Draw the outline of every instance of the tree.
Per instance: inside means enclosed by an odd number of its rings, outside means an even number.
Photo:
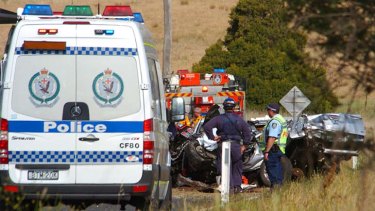
[[[291,22],[294,23],[294,28],[302,27],[307,30],[316,32],[326,37],[320,44],[325,50],[323,61],[328,57],[339,55],[340,63],[334,71],[340,76],[337,80],[342,80],[343,78],[348,78],[354,81],[352,92],[352,102],[355,95],[359,90],[363,90],[367,95],[375,90],[375,51],[374,53],[375,45],[375,1],[371,0],[327,0],[323,1],[319,0],[287,0],[289,7],[289,14],[291,18]],[[350,105],[348,109],[350,112]]]
[[[254,108],[263,108],[268,102],[277,102],[294,86],[298,86],[312,102],[308,109],[310,112],[324,112],[329,111],[338,104],[337,98],[332,93],[325,77],[325,69],[310,66],[305,61],[306,55],[303,51],[307,39],[301,34],[288,28],[288,16],[286,8],[281,0],[240,0],[238,4],[232,11],[230,15],[230,25],[224,40],[220,40],[206,50],[206,53],[199,63],[193,66],[193,70],[197,72],[206,72],[216,67],[225,67],[229,72],[247,79],[247,102]]]

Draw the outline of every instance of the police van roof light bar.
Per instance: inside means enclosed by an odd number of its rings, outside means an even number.
[[[102,16],[133,16],[133,13],[130,6],[106,6],[103,12]]]
[[[133,13],[134,19],[134,21],[141,23],[144,23],[144,20],[142,14],[139,12],[135,12]]]
[[[69,5],[65,7],[63,14],[63,16],[93,16],[93,13],[90,6],[86,5]]]
[[[50,5],[40,4],[26,4],[23,10],[22,15],[31,15],[48,16],[52,16],[53,14],[52,10]]]

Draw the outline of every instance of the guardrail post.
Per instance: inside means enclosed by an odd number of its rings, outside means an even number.
[[[358,167],[358,156],[352,156],[352,167],[355,171]]]
[[[231,142],[227,141],[229,142],[223,142],[222,145],[222,162],[221,181],[221,199],[222,205],[229,202],[230,179],[230,175],[231,155]]]

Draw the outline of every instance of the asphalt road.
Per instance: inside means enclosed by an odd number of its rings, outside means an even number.
[[[210,193],[206,193],[197,191],[193,188],[186,187],[184,188],[179,188],[173,189],[172,210],[189,210],[189,206],[191,208],[192,205],[197,206],[209,207],[216,206],[221,203],[220,198],[220,192]],[[115,211],[120,210],[120,205],[117,205],[101,203],[99,204],[92,204],[82,210],[91,211]],[[47,211],[57,210],[66,211],[70,211],[75,209],[69,205],[63,205],[61,204],[55,207],[44,207],[40,210]],[[254,189],[250,192],[240,194],[246,196],[242,198],[247,200],[251,200],[258,197],[260,191],[261,193],[264,189]],[[128,205],[125,208],[125,210],[130,211],[136,210],[134,206]]]

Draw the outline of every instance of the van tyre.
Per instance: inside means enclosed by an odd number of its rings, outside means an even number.
[[[131,205],[135,206],[136,210],[141,211],[146,211],[150,210],[150,205],[151,203],[150,198],[146,197],[133,197],[131,203]]]

